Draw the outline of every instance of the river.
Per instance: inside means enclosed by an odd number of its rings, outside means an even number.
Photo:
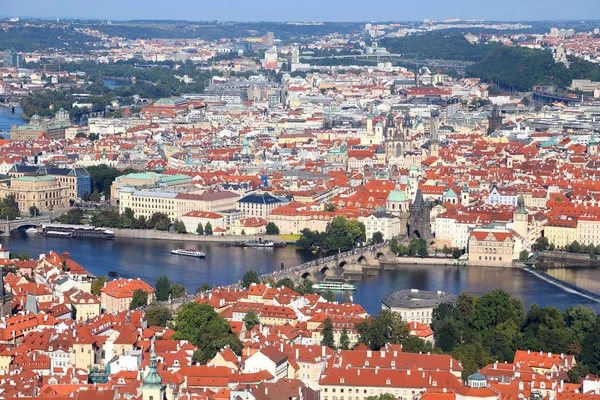
[[[38,236],[28,236],[22,232],[13,232],[10,238],[0,238],[3,246],[10,248],[11,252],[27,252],[35,257],[51,250],[58,252],[68,251],[73,259],[95,275],[105,275],[110,271],[117,271],[122,277],[131,278],[139,277],[152,285],[160,275],[167,275],[172,283],[181,283],[191,291],[205,283],[213,285],[226,285],[239,280],[245,272],[253,269],[260,272],[278,270],[283,262],[286,267],[313,259],[315,255],[309,252],[297,251],[293,245],[282,249],[268,249],[220,247],[216,244],[203,242],[183,242],[119,238],[112,240],[46,238]],[[394,291],[410,288],[425,290],[438,290],[458,294],[466,291],[478,295],[499,288],[509,292],[523,301],[526,307],[534,303],[544,306],[549,305],[563,309],[580,304],[590,306],[600,313],[600,304],[567,291],[519,269],[483,267],[429,266],[406,265],[397,271],[385,271],[377,276],[369,276],[357,283],[357,289],[353,296],[353,301],[360,304],[371,314],[376,314],[381,309],[381,299]],[[171,255],[170,251],[177,247],[193,248],[205,252],[208,256],[204,259]],[[589,272],[583,279],[600,281],[600,270],[585,270]]]
[[[22,111],[21,108],[16,108],[14,113],[11,113],[10,108],[1,106],[0,109],[0,132],[11,132],[11,125],[22,125],[27,122],[19,115]]]

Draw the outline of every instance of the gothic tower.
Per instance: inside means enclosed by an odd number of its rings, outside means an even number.
[[[415,237],[424,239],[428,243],[432,240],[431,229],[431,223],[430,219],[431,205],[425,202],[423,196],[421,189],[417,189],[415,199],[409,208],[410,213],[409,220],[409,229],[408,231],[409,237]]]
[[[497,130],[502,124],[503,118],[497,105],[493,105],[492,113],[488,116],[488,127],[487,134],[489,135]]]

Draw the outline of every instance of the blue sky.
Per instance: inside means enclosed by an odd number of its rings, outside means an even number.
[[[172,19],[200,21],[210,20],[229,21],[368,21],[440,19],[451,18],[501,20],[600,19],[600,0],[502,0],[498,1],[482,0],[377,0],[373,1],[357,0],[176,0],[102,0],[98,1],[66,0],[3,0],[4,4],[0,8],[0,15],[9,16],[56,18],[111,19],[117,20],[136,19]]]

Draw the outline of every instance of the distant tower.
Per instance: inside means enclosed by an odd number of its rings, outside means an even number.
[[[142,400],[166,400],[166,386],[162,384],[162,379],[158,372],[157,368],[157,364],[156,355],[154,349],[154,342],[152,345],[149,370],[147,375],[144,377],[142,387]]]
[[[470,196],[467,182],[465,182],[462,188],[461,193],[461,204],[464,206],[468,206],[470,203]]]
[[[525,249],[529,248],[528,247],[528,240],[527,242],[528,234],[528,212],[525,207],[525,203],[524,198],[522,194],[520,194],[517,201],[517,207],[513,214],[513,230],[517,233],[524,238],[525,244]]]
[[[432,122],[429,146],[430,144],[430,156],[437,157],[435,158],[439,157],[439,148],[440,144],[437,129],[438,131],[437,122]]]
[[[410,205],[409,210],[410,214],[409,219],[409,232],[408,230],[409,237],[413,237],[422,238],[428,242],[432,239],[431,230],[431,223],[430,219],[431,205],[425,202],[423,196],[422,191],[418,188],[414,202]]]
[[[589,155],[594,155],[598,154],[598,151],[600,142],[596,139],[595,134],[595,133],[592,129],[592,133],[589,141],[587,150]]]
[[[497,130],[502,124],[503,118],[497,105],[493,105],[492,113],[488,116],[488,127],[487,134],[489,135]]]
[[[407,111],[404,118],[401,129],[397,127],[393,116],[391,112],[388,116],[388,125],[386,133],[385,146],[386,160],[388,161],[392,158],[399,158],[404,156],[406,152],[411,150],[412,126],[409,113]]]
[[[0,316],[4,317],[12,315],[12,294],[5,291],[4,283],[3,270],[4,269],[0,268],[0,302],[1,300],[0,309]]]

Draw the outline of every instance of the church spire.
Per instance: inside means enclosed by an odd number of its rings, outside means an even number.
[[[408,128],[412,128],[412,121],[410,117],[410,111],[407,109],[405,112],[402,124],[403,127]]]
[[[143,380],[143,387],[153,387],[160,386],[162,379],[158,372],[157,367],[157,359],[156,354],[154,350],[154,340],[152,343],[149,370],[147,374]]]

